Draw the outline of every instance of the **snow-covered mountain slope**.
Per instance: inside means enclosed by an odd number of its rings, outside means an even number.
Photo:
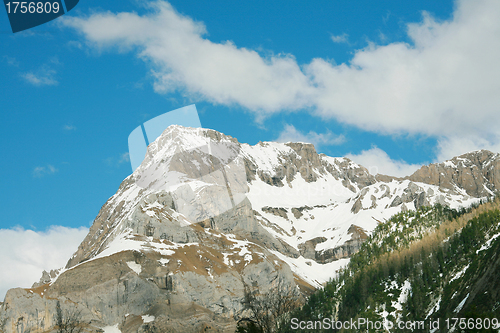
[[[388,222],[378,226],[356,254],[352,256],[349,265],[338,278],[328,283],[323,290],[319,290],[308,301],[308,305],[292,314],[299,318],[304,317],[312,321],[333,317],[342,322],[354,318],[368,318],[385,324],[384,332],[401,332],[399,323],[423,320],[443,323],[451,315],[460,318],[480,318],[496,318],[500,307],[499,295],[500,277],[500,232],[500,200],[497,195],[495,200],[484,201],[479,205],[458,211],[450,210],[440,205],[423,207],[417,211],[408,211],[392,216]],[[478,332],[480,329],[459,329],[452,324],[441,330],[436,323],[432,330],[418,329],[424,332]],[[489,322],[487,331],[498,332],[500,327]]]
[[[463,175],[468,173],[463,169],[469,167],[472,175],[479,170],[477,163],[488,166],[497,165],[498,156],[481,151],[436,165],[426,166],[407,179],[390,178],[386,181],[378,180],[363,167],[345,158],[335,158],[317,153],[311,144],[265,142],[253,146],[238,143],[235,139],[212,130],[170,126],[148,149],[148,153],[142,165],[124,181],[119,190],[102,209],[88,236],[68,264],[67,268],[95,257],[108,248],[111,242],[122,233],[130,231],[147,236],[179,242],[189,242],[197,238],[185,227],[193,223],[199,223],[224,233],[229,232],[268,245],[291,259],[300,256],[323,264],[349,256],[376,225],[402,210],[413,209],[438,202],[455,208],[469,205],[481,196],[492,192],[496,185],[494,181],[484,183],[489,192],[468,191],[471,187]],[[256,223],[227,223],[222,216],[238,207],[245,207],[246,218]],[[426,184],[426,170],[445,170],[436,182],[432,176]],[[451,171],[457,160],[464,165],[456,177]],[[255,228],[265,232],[251,235]],[[453,180],[447,182],[446,174]],[[299,268],[297,274],[302,275]]]
[[[213,130],[171,126],[151,145],[141,166],[121,184],[117,192],[102,207],[87,236],[66,266],[56,277],[47,278],[37,288],[13,292],[7,295],[6,302],[12,310],[25,305],[26,297],[38,297],[35,305],[15,314],[30,318],[55,311],[56,300],[62,300],[64,306],[78,308],[85,318],[102,326],[142,324],[138,317],[146,315],[156,316],[156,323],[164,319],[182,326],[186,319],[179,316],[178,310],[187,304],[196,304],[191,317],[196,332],[201,321],[233,326],[235,321],[243,317],[246,311],[242,303],[247,286],[264,291],[270,289],[277,277],[304,293],[322,285],[345,265],[376,226],[398,212],[438,202],[452,207],[467,206],[498,188],[500,163],[498,155],[484,151],[474,152],[437,165],[426,166],[405,179],[369,174],[367,169],[346,158],[336,158],[317,153],[312,144],[263,142],[252,146]],[[55,323],[47,318],[43,323],[44,329]],[[45,311],[39,308],[44,303]]]

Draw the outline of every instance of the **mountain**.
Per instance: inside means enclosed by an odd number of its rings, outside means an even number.
[[[476,197],[481,197],[493,195],[495,190],[498,190],[500,185],[500,166],[498,163],[498,155],[486,150],[481,150],[461,155],[442,163],[425,166],[421,168],[408,178],[412,181],[436,185],[449,190],[458,189],[464,189],[468,195]]]
[[[343,272],[310,297],[307,303],[289,316],[305,323],[321,322],[321,329],[331,331],[333,321],[346,323],[344,329],[353,329],[352,322],[356,325],[356,331],[375,331],[363,320],[368,319],[378,327],[378,331],[393,332],[500,332],[498,316],[500,312],[500,200],[497,195],[495,199],[472,208],[455,211],[439,205],[401,213],[394,216],[386,223],[377,227],[355,255]],[[286,325],[275,332],[295,332],[292,325]],[[307,324],[303,324],[301,332],[319,332],[319,327],[307,330]]]
[[[317,153],[312,144],[263,142],[253,146],[239,143],[236,139],[212,130],[169,126],[158,139],[149,145],[147,154],[141,166],[122,182],[117,192],[104,204],[84,240],[63,269],[44,274],[41,281],[32,288],[9,290],[0,309],[0,323],[6,332],[48,332],[70,314],[78,314],[78,322],[93,331],[114,327],[122,332],[144,332],[155,329],[161,332],[234,332],[237,321],[251,316],[244,299],[250,292],[261,294],[275,290],[277,283],[287,286],[298,302],[305,302],[306,296],[338,274],[378,226],[396,214],[436,204],[452,208],[466,207],[498,190],[500,156],[484,150],[469,153],[443,163],[424,166],[409,177],[401,178],[370,174],[367,169],[346,158],[336,158]]]

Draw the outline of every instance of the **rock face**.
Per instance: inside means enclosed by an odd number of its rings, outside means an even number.
[[[237,321],[249,315],[243,304],[245,287],[267,292],[279,280],[292,287],[299,298],[327,281],[358,249],[378,223],[400,211],[437,203],[454,207],[465,206],[493,193],[499,186],[499,155],[485,151],[472,152],[443,163],[425,166],[407,178],[368,174],[368,170],[346,158],[335,158],[316,153],[312,144],[266,142],[251,146],[212,130],[170,126],[148,149],[148,153],[140,167],[121,184],[117,192],[102,207],[87,236],[62,270],[43,273],[42,279],[30,289],[11,289],[0,307],[0,323],[6,333],[46,332],[54,329],[59,316],[79,312],[79,322],[91,331],[114,325],[124,332],[144,332],[154,329],[161,332],[234,332]]]
[[[442,188],[452,190],[463,189],[469,196],[480,197],[491,195],[496,190],[500,188],[500,155],[486,150],[480,150],[455,157],[448,161],[441,163],[424,166],[407,178],[413,181],[436,185]]]

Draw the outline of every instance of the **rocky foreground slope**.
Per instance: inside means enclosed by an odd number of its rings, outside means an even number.
[[[160,332],[234,332],[237,321],[249,315],[243,303],[245,288],[265,292],[281,281],[300,297],[319,287],[343,267],[377,225],[396,213],[436,203],[453,207],[466,206],[500,189],[500,155],[483,150],[469,153],[442,163],[425,166],[409,177],[401,178],[369,174],[367,169],[346,158],[335,158],[316,153],[312,144],[266,142],[251,146],[213,130],[171,126],[152,144],[142,165],[121,184],[117,192],[103,206],[85,239],[63,269],[45,274],[33,288],[9,290],[0,310],[0,328],[7,332],[48,332],[58,324],[58,319],[78,312],[78,321],[90,331],[114,327],[122,332],[143,332],[153,327]]]

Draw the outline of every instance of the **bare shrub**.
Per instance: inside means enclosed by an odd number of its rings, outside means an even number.
[[[244,283],[245,291],[245,305],[250,311],[251,317],[244,321],[246,323],[239,325],[238,332],[247,333],[271,333],[276,331],[283,325],[287,318],[287,314],[297,307],[301,305],[301,298],[296,286],[292,284],[287,284],[283,277],[277,276],[271,288],[265,293],[261,293],[259,288],[249,286]]]

